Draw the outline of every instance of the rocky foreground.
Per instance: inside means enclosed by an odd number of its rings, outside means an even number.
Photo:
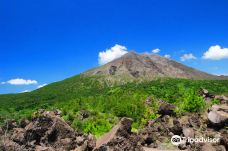
[[[66,123],[60,116],[60,111],[47,111],[41,110],[37,112],[31,121],[24,120],[19,124],[12,120],[0,129],[0,151],[93,151],[91,150],[100,151],[140,151],[175,150],[210,151],[224,151],[228,150],[228,99],[224,96],[216,96],[209,94],[207,90],[202,90],[201,94],[205,99],[209,103],[212,99],[216,99],[220,101],[220,105],[214,105],[205,113],[188,113],[181,116],[174,115],[175,106],[162,101],[158,112],[161,116],[157,119],[152,121],[148,121],[148,125],[144,128],[135,133],[131,131],[132,120],[128,118],[122,118],[118,124],[108,133],[97,140],[93,135],[87,135],[77,132]],[[219,140],[217,143],[195,143],[185,142],[177,146],[171,144],[170,140],[173,135],[178,135],[183,137],[196,138],[204,137],[205,138],[215,138]],[[145,104],[150,104],[150,100],[146,100]]]

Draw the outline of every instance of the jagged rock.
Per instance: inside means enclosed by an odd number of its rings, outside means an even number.
[[[200,91],[200,95],[203,96],[206,102],[209,102],[214,99],[219,100],[221,104],[228,104],[228,98],[226,96],[222,95],[214,95],[208,92],[209,91],[205,89],[201,89]]]
[[[182,133],[182,127],[179,121],[175,119],[173,122],[173,125],[175,125],[171,128],[170,129],[171,132],[176,135],[181,135]]]
[[[131,151],[143,151],[142,147],[140,143],[140,138],[136,135],[130,135],[128,138],[128,139],[121,137],[117,137],[115,138],[107,144],[111,150],[112,149],[118,151],[128,150]]]
[[[221,140],[220,141],[221,145],[224,145],[227,151],[228,149],[228,131],[226,131],[222,133],[221,136]]]
[[[142,151],[141,138],[135,134],[131,132],[131,129],[132,119],[128,118],[122,118],[118,125],[115,126],[106,137],[106,134],[104,137],[110,140],[108,142],[104,144],[98,143],[100,145],[94,150],[99,151],[113,151],[111,150],[120,151],[126,150],[133,151]],[[103,140],[103,138],[100,139]],[[106,142],[105,139],[104,141]]]
[[[32,150],[39,151],[67,151],[75,149],[80,147],[87,151],[93,150],[95,146],[95,139],[92,135],[86,136],[88,135],[80,135],[74,131],[74,129],[70,127],[67,123],[62,120],[59,116],[59,112],[46,111],[40,110],[34,114],[35,116],[29,124],[27,124],[25,128],[15,128],[9,133],[12,135],[7,136],[7,143],[3,144],[2,145],[6,151],[16,151],[11,148],[21,148],[18,150],[22,151],[22,147],[28,151]],[[83,140],[80,142],[76,140]]]
[[[36,145],[44,144],[47,146],[53,144],[55,144],[56,147],[61,147],[62,144],[64,139],[71,138],[75,138],[76,136],[76,134],[72,128],[61,119],[59,117],[53,116],[53,115],[50,111],[50,115],[49,113],[45,113],[46,116],[41,116],[33,119],[33,120],[30,124],[25,127],[26,132],[25,133],[25,139],[30,142],[36,141],[35,142]],[[72,140],[72,144],[71,142],[66,143],[64,147],[67,149],[74,149],[72,148],[76,147],[76,142],[75,144]]]
[[[56,108],[53,112],[55,113],[55,115],[60,117],[60,116],[62,113],[62,111],[57,109]]]
[[[195,128],[200,128],[198,127],[202,126],[203,123],[201,123],[200,118],[198,115],[193,115],[188,119],[190,126],[191,126]]]
[[[76,143],[80,145],[82,145],[85,140],[85,138],[81,136],[80,136],[76,138]]]
[[[158,114],[161,114],[162,116],[167,115],[175,115],[175,112],[174,111],[176,107],[174,105],[164,102],[160,105],[158,112]]]
[[[136,78],[140,77],[140,72],[138,71],[130,71],[130,73],[132,76]]]
[[[103,145],[101,146],[97,149],[95,150],[98,151],[110,151],[109,147],[107,145]]]
[[[22,128],[14,128],[13,133],[11,137],[11,139],[15,142],[19,144],[23,144],[25,140],[24,141],[24,136],[25,130]]]
[[[202,89],[202,93],[205,94],[209,94],[209,91],[205,89]]]
[[[59,146],[57,145],[62,146],[60,147],[64,150],[71,150],[76,148],[77,146],[77,145],[74,140],[74,138],[66,138],[62,139],[59,139],[61,140],[55,143],[55,146]]]
[[[153,128],[149,127],[147,128],[145,128],[139,131],[139,135],[142,140],[141,144],[145,146],[145,145],[147,146],[153,144],[151,143],[155,143],[158,137],[157,138],[155,131],[157,131]]]
[[[29,124],[29,120],[25,119],[22,119],[19,126],[22,128],[24,128]]]
[[[24,147],[25,146],[21,146],[13,141],[7,138],[5,140],[4,138],[4,143],[3,144],[5,145],[1,145],[2,151],[23,151]]]
[[[209,123],[210,121],[209,125],[216,128],[220,128],[228,125],[228,106],[226,105],[213,105],[211,108],[211,110],[208,115]]]
[[[88,148],[92,150],[92,149],[96,147],[96,140],[95,136],[91,135],[90,133],[87,138],[88,142]]]
[[[115,66],[111,66],[109,69],[109,74],[111,75],[115,75],[115,73],[117,69],[117,67]]]
[[[131,134],[131,127],[133,120],[129,118],[122,118],[120,122],[120,125],[119,129],[118,129],[116,134],[117,136],[128,137],[129,134]]]
[[[12,130],[12,129],[17,127],[17,123],[16,120],[12,119],[14,120],[11,120],[7,121],[3,127],[2,127],[4,131],[8,131]]]
[[[89,117],[90,116],[90,112],[86,110],[81,110],[80,113],[80,119],[83,120]]]
[[[224,104],[220,105],[214,105],[211,107],[211,111],[219,111],[228,112],[228,106]]]
[[[170,141],[170,139],[173,135],[177,135],[194,138],[203,136],[213,138],[220,138],[220,141],[212,146],[214,150],[223,151],[228,150],[228,132],[225,127],[218,130],[214,128],[218,126],[213,125],[214,127],[210,128],[202,126],[209,120],[201,114],[193,113],[187,113],[182,116],[172,116],[165,114],[152,121],[154,123],[140,130],[136,133],[131,132],[132,119],[128,118],[122,118],[118,124],[105,136],[102,143],[96,146],[96,138],[92,135],[86,135],[76,132],[65,122],[58,116],[62,113],[54,112],[47,112],[43,110],[40,110],[34,114],[35,116],[30,122],[26,122],[25,127],[21,126],[21,124],[7,133],[6,139],[4,139],[6,145],[0,144],[0,150],[3,151],[65,151],[91,151],[96,147],[95,151],[121,151],[125,150],[134,151],[141,151],[144,147],[148,150],[152,148],[163,149],[169,149],[167,148],[162,148],[164,144]],[[200,150],[207,150],[208,145],[200,144],[191,144],[187,143],[179,147],[179,149]],[[210,111],[223,112],[227,113],[227,106],[223,104],[224,105],[215,105],[211,107]],[[0,141],[4,134],[0,132]]]
[[[204,97],[205,98],[214,98],[214,95],[210,94],[208,90],[206,89],[201,88],[200,93],[200,95]]]
[[[184,115],[179,118],[179,123],[180,121],[181,125],[189,127],[191,125],[189,121],[190,118],[189,115]]]
[[[190,138],[194,138],[195,134],[193,128],[183,128],[183,133],[185,137]]]
[[[228,98],[226,96],[222,95],[216,95],[214,98],[218,100],[220,100],[221,104],[225,104],[228,103]]]
[[[179,147],[178,148],[181,150],[186,150],[187,148],[186,144],[181,144],[177,146]]]
[[[203,145],[201,151],[216,151],[216,149],[209,143],[207,143]]]
[[[126,150],[135,150],[139,149],[143,146],[144,149],[150,150],[151,148],[155,148],[160,149],[163,144],[169,142],[170,138],[174,135],[178,135],[192,138],[197,137],[201,137],[203,136],[213,138],[220,138],[221,142],[216,143],[209,149],[214,149],[220,151],[224,151],[224,147],[227,143],[227,133],[223,132],[223,136],[220,136],[220,132],[219,132],[214,129],[209,129],[206,124],[208,119],[204,114],[191,113],[187,113],[181,117],[165,115],[165,114],[157,119],[152,121],[152,124],[148,125],[148,127],[139,130],[137,135],[133,133],[129,132],[122,132],[127,135],[117,136],[116,134],[109,142],[98,148],[99,151]],[[195,143],[191,144],[187,142],[188,143],[178,146],[179,149],[184,150],[202,150],[202,149],[206,150],[208,146],[201,143]],[[133,145],[137,148],[131,149]],[[130,129],[130,126],[126,126],[129,127],[123,129]],[[131,139],[131,143],[127,142]],[[161,149],[169,149],[165,147]],[[215,110],[221,110],[221,108]],[[209,137],[209,132],[211,134]],[[125,145],[123,148],[123,143]]]

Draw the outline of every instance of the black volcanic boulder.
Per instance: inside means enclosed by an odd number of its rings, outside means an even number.
[[[96,138],[91,135],[85,135],[77,133],[64,121],[60,118],[59,113],[55,112],[44,111],[40,111],[35,113],[35,117],[23,128],[13,128],[13,130],[9,132],[4,140],[7,140],[6,143],[0,144],[1,147],[4,148],[4,151],[15,151],[11,148],[17,148],[18,151],[28,150],[35,151],[66,151],[73,150],[77,149],[81,151],[92,151],[96,144]],[[0,136],[1,139],[5,136]],[[78,140],[82,140],[81,142]]]
[[[162,102],[159,108],[158,113],[159,114],[163,116],[166,115],[175,115],[175,111],[174,113],[176,107],[175,106],[175,105],[170,104],[166,102]]]
[[[19,126],[21,127],[19,128],[24,128],[28,125],[30,121],[26,119],[22,119],[20,122]]]
[[[109,74],[111,75],[115,75],[115,73],[117,70],[117,66],[111,66],[109,70]]]
[[[176,135],[181,135],[182,133],[182,129],[183,131],[182,126],[179,121],[175,119],[173,122],[173,127],[171,128],[170,129],[171,132]]]
[[[120,122],[120,125],[117,131],[116,135],[119,136],[128,137],[129,134],[131,134],[131,126],[133,122],[132,119],[128,118],[122,118]]]
[[[131,132],[132,119],[128,118],[122,118],[120,122],[107,134],[109,135],[104,135],[102,139],[101,137],[102,142],[98,141],[98,145],[95,151],[126,151],[143,151],[143,149],[141,143],[141,138],[137,135]],[[104,142],[106,143],[101,143]]]
[[[81,110],[80,113],[80,119],[83,120],[89,117],[91,113],[89,111],[85,110]]]
[[[14,120],[11,120],[7,121],[3,127],[2,128],[4,132],[7,131],[13,130],[12,129],[17,127],[18,126],[16,120],[12,119]]]
[[[139,135],[142,140],[141,139],[141,143],[143,146],[147,145],[145,146],[155,146],[156,144],[156,140],[158,139],[158,135],[160,135],[157,129],[155,128],[157,127],[148,127],[143,129],[142,128],[139,132]]]

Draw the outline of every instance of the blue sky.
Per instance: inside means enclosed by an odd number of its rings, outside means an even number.
[[[172,59],[203,71],[215,74],[228,74],[228,8],[228,0],[222,0],[151,0],[63,0],[22,0],[18,1],[4,0],[0,2],[0,93],[18,93],[27,90],[33,90],[41,85],[64,79],[99,65],[99,52],[107,53],[120,48],[120,52],[134,50],[140,53],[147,52],[152,53],[152,50],[159,49],[158,55],[170,55]],[[116,49],[115,44],[121,45]],[[208,53],[202,58],[205,52]]]

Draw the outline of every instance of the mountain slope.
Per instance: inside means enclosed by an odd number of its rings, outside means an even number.
[[[122,57],[111,62],[105,65],[88,71],[79,75],[57,82],[48,85],[42,88],[27,93],[0,95],[0,124],[4,122],[7,119],[14,119],[18,120],[22,118],[29,117],[35,111],[40,108],[47,109],[57,108],[62,110],[64,119],[71,122],[74,127],[76,128],[80,127],[83,131],[95,133],[99,135],[110,129],[115,122],[116,118],[125,116],[133,118],[139,125],[147,112],[145,114],[144,100],[151,96],[157,99],[160,99],[179,104],[182,103],[183,97],[187,97],[186,100],[191,96],[190,101],[195,98],[195,94],[197,94],[199,89],[203,87],[215,93],[222,94],[228,94],[228,80],[187,80],[189,78],[194,79],[220,79],[220,77],[207,74],[185,66],[173,61],[154,55],[138,55],[134,53],[128,53]],[[91,117],[84,121],[78,120],[81,110],[86,110],[90,112]],[[163,78],[161,79],[157,77],[173,77],[171,78]],[[187,79],[175,79],[175,77],[183,78]],[[114,121],[109,121],[106,119],[113,119]],[[135,82],[135,80],[140,80],[140,82]]]
[[[213,75],[188,67],[177,62],[154,54],[144,54],[140,55],[133,52],[130,52],[119,58],[100,67],[90,70],[82,74],[89,76],[101,75],[106,77],[107,79],[116,81],[122,79],[126,80],[127,79],[131,81],[132,80],[142,79],[151,80],[162,77],[176,78],[193,79],[223,79],[222,77]]]

